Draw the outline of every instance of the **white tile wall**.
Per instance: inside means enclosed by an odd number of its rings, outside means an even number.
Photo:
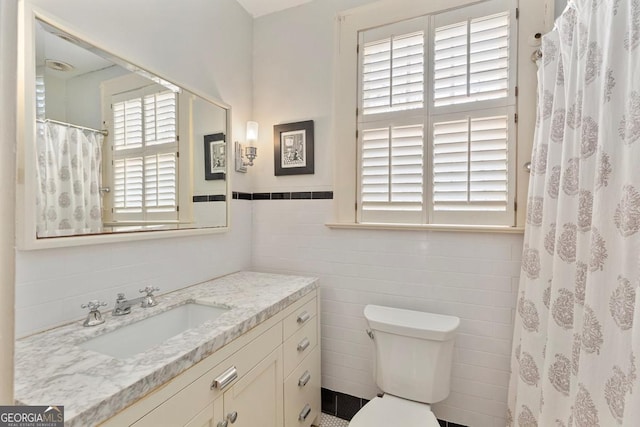
[[[507,393],[514,309],[516,302],[522,236],[509,234],[397,231],[333,230],[323,226],[331,218],[332,200],[254,201],[252,259],[254,270],[316,275],[321,278],[322,294],[322,387],[370,399],[377,391],[372,376],[371,344],[365,333],[366,323],[362,315],[364,305],[371,303],[460,316],[462,321],[456,341],[450,397],[433,408],[439,418],[470,426],[505,426]]]
[[[18,251],[16,255],[16,336],[20,337],[67,322],[82,318],[86,311],[80,308],[81,304],[93,299],[103,300],[112,307],[118,292],[123,292],[130,298],[139,296],[138,290],[148,284],[162,288],[158,295],[249,267],[251,247],[251,202],[236,199],[232,203],[232,229],[227,233],[188,237],[31,251]]]

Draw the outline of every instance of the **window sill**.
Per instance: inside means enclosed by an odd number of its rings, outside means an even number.
[[[518,234],[524,233],[524,227],[490,226],[466,225],[461,225],[409,224],[400,224],[368,223],[364,224],[358,223],[326,223],[325,226],[332,229],[352,229],[375,230],[400,230],[423,231],[438,231],[480,233],[495,233]]]

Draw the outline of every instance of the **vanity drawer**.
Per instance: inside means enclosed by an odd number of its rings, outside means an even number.
[[[285,378],[292,372],[305,357],[313,351],[317,344],[318,337],[317,336],[317,317],[315,316],[306,321],[304,326],[296,332],[284,342],[283,347],[284,360],[283,365]]]
[[[280,325],[275,325],[267,331],[200,377],[132,425],[136,427],[156,427],[161,425],[184,426],[196,414],[200,412],[214,400],[221,396],[262,360],[277,348],[282,340],[281,329]],[[226,375],[234,370],[237,375],[236,379],[230,379],[227,383],[212,389],[213,380],[222,380]],[[233,378],[232,374],[225,377]]]
[[[313,421],[320,413],[321,398],[320,393],[321,382],[320,373],[320,350],[317,346],[300,364],[289,376],[285,381],[284,390],[286,398],[284,403],[285,423],[285,427],[309,427]]]
[[[284,315],[286,316],[283,322],[283,335],[285,340],[300,329],[305,325],[311,322],[313,317],[317,315],[317,299],[314,292],[310,296],[311,299],[305,298],[295,304],[289,309],[290,313]]]

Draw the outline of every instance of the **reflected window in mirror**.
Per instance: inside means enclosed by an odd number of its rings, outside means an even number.
[[[105,222],[109,224],[121,222],[141,223],[160,222],[166,223],[178,221],[178,158],[179,154],[178,131],[178,93],[158,84],[153,84],[137,75],[129,75],[102,82],[103,122],[112,137],[107,139],[107,153],[104,164],[104,177],[109,189],[105,194]]]

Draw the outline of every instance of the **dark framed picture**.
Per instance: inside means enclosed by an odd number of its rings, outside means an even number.
[[[274,150],[275,176],[287,175],[310,174],[314,174],[314,122],[311,120],[299,122],[277,125],[274,126]]]
[[[205,180],[223,180],[226,176],[226,150],[225,133],[215,133],[217,134],[204,135]]]

